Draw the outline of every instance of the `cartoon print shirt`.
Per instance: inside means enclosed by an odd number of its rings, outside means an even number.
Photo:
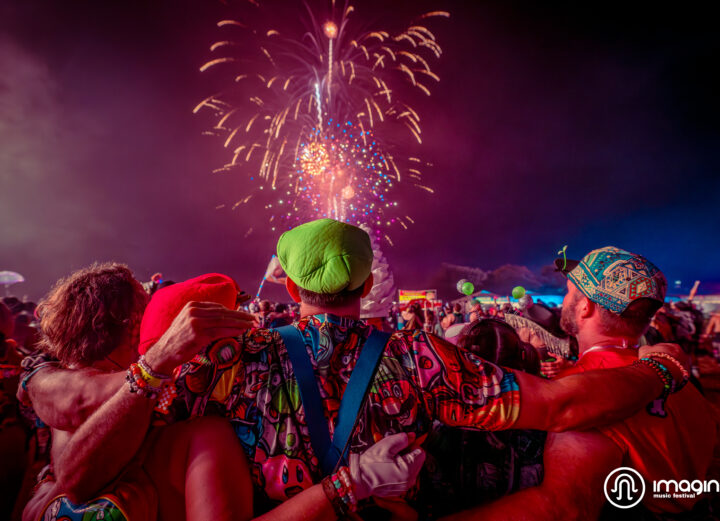
[[[228,417],[253,467],[254,484],[272,501],[284,501],[322,479],[318,459],[312,449],[298,388],[286,349],[278,333],[267,329],[253,329],[239,337],[217,341],[181,369],[176,383],[178,394],[193,415],[218,414]],[[430,431],[434,420],[446,425],[483,430],[496,430],[512,427],[519,414],[519,389],[513,374],[418,329],[394,333],[386,346],[350,442],[350,452],[359,453],[389,434],[407,432],[420,436]],[[318,381],[331,436],[343,394],[362,347],[372,330],[364,321],[329,315],[307,316],[294,324],[302,334]]]

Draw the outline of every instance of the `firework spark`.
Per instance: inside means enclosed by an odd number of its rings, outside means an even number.
[[[306,141],[301,141],[293,172],[288,176],[291,181],[296,180],[292,207],[286,212],[285,219],[300,221],[299,209],[304,209],[303,215],[308,213],[316,217],[329,216],[348,222],[368,224],[375,228],[389,226],[395,223],[395,218],[391,216],[398,203],[390,199],[391,191],[396,181],[393,175],[387,171],[387,161],[372,132],[361,130],[350,121],[336,122],[330,117],[323,128],[313,128]]]
[[[211,110],[216,119],[212,134],[219,134],[232,159],[214,171],[245,170],[257,190],[263,191],[271,224],[292,225],[304,218],[326,216],[357,224],[367,224],[380,234],[380,229],[397,224],[407,230],[402,217],[396,217],[398,203],[392,195],[402,182],[432,193],[432,189],[422,183],[421,167],[428,164],[407,154],[423,143],[419,114],[403,96],[426,96],[439,77],[430,69],[429,61],[439,58],[442,52],[432,31],[425,24],[430,18],[450,16],[444,10],[422,14],[396,35],[381,29],[358,31],[349,1],[338,11],[333,0],[330,15],[323,19],[306,3],[305,29],[292,34],[258,24],[226,19],[218,23],[223,38],[211,46],[212,58],[199,69],[205,71],[220,69],[231,72],[233,87],[204,99],[194,112]],[[256,16],[265,8],[254,9]]]

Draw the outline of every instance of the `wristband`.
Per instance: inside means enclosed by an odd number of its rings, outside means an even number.
[[[348,511],[344,503],[340,497],[329,475],[321,480],[321,483],[326,496],[330,502],[338,519],[344,518],[348,515]]]
[[[163,380],[168,380],[172,378],[172,375],[166,375],[153,371],[147,363],[144,355],[141,355],[137,362],[138,366],[149,376],[155,379],[165,381]]]
[[[649,414],[656,416],[663,417],[667,416],[664,406],[667,398],[672,392],[674,382],[671,374],[667,368],[655,360],[651,358],[644,357],[639,359],[632,366],[648,366],[656,373],[663,383],[663,390],[660,396],[647,405],[646,409]]]
[[[144,367],[138,363],[137,366],[142,376],[142,378],[150,387],[158,389],[162,387],[164,380],[159,379],[154,377],[146,371]]]
[[[357,509],[357,501],[352,488],[352,481],[347,467],[345,466],[339,468],[337,472],[329,477],[335,488],[337,493],[345,507],[346,510],[350,512],[355,512]]]
[[[157,398],[162,389],[160,386],[154,386],[146,379],[142,370],[137,363],[132,363],[127,371],[126,380],[128,381],[131,393],[136,393],[149,399],[153,399]]]
[[[688,382],[690,377],[689,373],[681,363],[681,362],[674,357],[666,353],[658,352],[654,352],[656,353],[651,353],[646,356],[648,358],[661,358],[667,360],[677,367],[682,375],[682,379],[679,383],[675,381],[671,392],[673,393],[677,392],[683,388]]]

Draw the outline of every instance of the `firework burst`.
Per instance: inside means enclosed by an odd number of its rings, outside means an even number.
[[[409,157],[422,142],[420,117],[407,98],[430,96],[430,87],[440,79],[431,71],[430,62],[440,57],[442,50],[425,24],[429,18],[450,16],[443,10],[421,15],[396,35],[384,30],[361,30],[355,20],[354,7],[347,1],[340,10],[333,1],[328,15],[321,18],[307,2],[297,31],[284,33],[260,21],[269,6],[249,5],[245,20],[224,20],[218,23],[224,38],[210,46],[214,57],[200,68],[201,72],[221,68],[232,75],[232,87],[204,99],[193,111],[210,110],[217,119],[211,133],[221,137],[230,159],[215,172],[245,171],[255,186],[233,208],[262,193],[274,226],[292,225],[304,218],[326,216],[357,224],[367,224],[377,231],[396,224],[406,229],[411,219],[401,215],[392,192],[405,184],[433,192],[422,183],[422,167],[429,164],[416,157]],[[248,22],[254,15],[259,21]]]

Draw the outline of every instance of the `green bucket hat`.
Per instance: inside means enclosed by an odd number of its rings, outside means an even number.
[[[373,259],[373,252],[368,234],[358,227],[327,218],[309,222],[296,227],[284,233],[280,238],[277,245],[277,256],[282,267],[288,276],[300,287],[313,292],[323,294],[334,294],[346,289],[353,290],[361,286],[370,275]]]

